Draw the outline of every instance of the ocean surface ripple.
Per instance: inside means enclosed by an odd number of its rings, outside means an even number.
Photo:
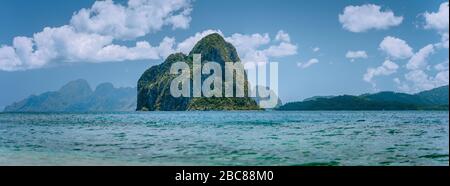
[[[293,112],[273,112],[249,111],[247,112],[141,112],[119,113],[0,113],[0,165],[384,165],[449,165],[449,111],[315,111]]]

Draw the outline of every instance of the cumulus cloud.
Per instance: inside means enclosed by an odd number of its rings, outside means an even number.
[[[72,16],[70,24],[59,27],[46,27],[40,32],[34,34],[33,37],[24,37],[20,36],[13,39],[12,46],[4,45],[0,47],[0,70],[9,71],[33,69],[42,67],[54,62],[97,62],[150,59],[159,59],[169,54],[172,50],[173,38],[166,38],[157,46],[151,46],[148,42],[142,41],[137,41],[134,47],[123,46],[114,44],[114,41],[119,41],[135,39],[160,30],[164,26],[170,26],[174,29],[188,27],[190,20],[191,4],[191,0],[129,0],[127,5],[122,5],[109,0],[105,1],[96,1],[89,9],[81,9]]]
[[[445,2],[440,5],[438,12],[433,12],[429,13],[429,12],[424,13],[424,15],[426,22],[425,28],[438,30],[444,32],[448,32],[449,26],[449,3],[447,2]]]
[[[315,47],[314,49],[313,47],[313,52],[317,52],[321,50],[320,49],[319,47]]]
[[[437,47],[440,47],[448,49],[449,42],[448,41],[448,31],[447,33],[443,33],[441,36],[441,42],[435,45],[437,45]]]
[[[96,61],[123,61],[127,60],[150,59],[159,59],[162,57],[166,57],[172,53],[173,53],[173,47],[176,39],[166,37],[158,46],[151,46],[148,42],[144,41],[137,42],[135,47],[128,47],[117,45],[112,44],[105,47],[98,51],[95,56],[91,57]]]
[[[266,45],[270,43],[271,41],[269,34],[265,33],[266,34],[259,34],[259,33],[247,35],[245,34],[235,33],[230,36],[225,38],[226,40],[234,45],[238,51],[240,57],[242,61],[258,63],[259,62],[267,62],[268,60],[268,56],[259,48]]]
[[[433,67],[437,71],[433,76],[428,64],[427,59],[431,54],[435,53],[435,49],[434,45],[430,44],[421,49],[413,55],[406,65],[406,68],[409,70],[404,76],[405,81],[397,83],[398,88],[403,91],[412,93],[431,89],[439,86],[448,85],[449,81],[449,73],[448,60],[444,62],[438,64]]]
[[[405,67],[409,70],[404,76],[405,81],[397,83],[399,89],[408,92],[417,92],[434,88],[439,86],[448,85],[449,81],[449,73],[448,60],[434,66],[434,73],[429,66],[427,60],[428,57],[439,49],[444,48],[448,48],[449,44],[449,31],[448,33],[449,25],[449,11],[448,2],[445,2],[440,5],[438,12],[426,12],[421,15],[425,18],[425,23],[424,28],[434,30],[441,35],[441,42],[434,44],[429,44],[421,49],[411,57]]]
[[[132,47],[113,44],[114,37],[95,34],[89,34],[76,32],[72,26],[64,26],[55,28],[45,28],[42,32],[35,34],[34,38],[20,37],[15,38],[12,46],[5,46],[0,48],[0,70],[10,71],[31,69],[43,67],[54,60],[61,59],[67,62],[77,62],[81,61],[98,62],[108,62],[132,60],[153,59],[162,59],[175,52],[189,53],[197,42],[206,36],[213,33],[217,33],[224,37],[225,40],[233,44],[236,48],[243,62],[266,63],[272,58],[289,56],[297,54],[297,46],[289,42],[285,39],[281,40],[275,38],[271,39],[268,33],[243,34],[237,33],[227,37],[219,30],[206,30],[195,34],[177,43],[175,39],[170,37],[165,37],[157,46],[153,46],[146,41],[139,41]],[[34,45],[38,45],[38,50],[33,51]],[[283,32],[284,37],[289,37],[288,33]]]
[[[23,70],[40,68],[52,63],[65,62],[107,62],[135,60],[162,59],[175,52],[182,52],[187,54],[201,38],[213,33],[218,33],[235,46],[243,62],[266,63],[269,59],[293,55],[297,54],[297,45],[292,43],[289,34],[282,30],[278,31],[273,39],[266,33],[244,34],[236,33],[227,37],[219,30],[205,30],[177,43],[175,38],[166,37],[158,44],[154,46],[146,41],[136,41],[133,46],[114,44],[118,41],[131,42],[149,34],[156,32],[166,26],[176,29],[188,27],[191,20],[190,15],[192,9],[191,0],[129,0],[126,5],[115,3],[111,0],[97,1],[89,8],[82,9],[74,13],[69,24],[58,27],[47,27],[30,37],[15,37],[11,46],[4,45],[0,47],[0,70],[9,71]]]
[[[16,70],[18,65],[19,66],[20,66],[22,62],[21,62],[16,53],[14,48],[9,46],[3,46],[1,47],[0,48],[0,70],[11,71]]]
[[[449,47],[449,33],[442,33],[441,36],[441,42],[436,44],[436,46],[440,48],[444,48],[448,49]]]
[[[421,68],[426,67],[427,63],[426,58],[427,60],[428,56],[435,52],[434,47],[433,45],[429,44],[421,49],[411,57],[406,66],[408,70],[415,70]]]
[[[441,42],[437,44],[436,45],[436,46],[445,48],[449,48],[449,2],[445,2],[440,5],[438,12],[434,12],[428,13],[430,12],[425,12],[423,15],[425,19],[426,22],[424,27],[427,29],[433,29],[437,31],[441,36]]]
[[[390,36],[388,36],[383,39],[379,46],[379,49],[384,52],[390,57],[394,59],[405,59],[411,57],[413,54],[413,50],[404,40]]]
[[[411,57],[406,65],[407,72],[404,76],[404,81],[399,81],[396,83],[399,89],[406,92],[417,92],[434,88],[439,86],[448,85],[449,81],[449,75],[448,60],[444,62],[434,65],[434,71],[432,71],[427,61],[428,57],[440,49],[449,47],[449,7],[449,2],[445,2],[440,5],[438,12],[426,12],[420,15],[425,19],[424,29],[435,30],[441,37],[441,41],[435,44],[431,44],[427,45],[414,54]]]
[[[263,51],[265,55],[266,55],[269,57],[281,57],[293,55],[297,53],[297,46],[293,44],[284,42],[280,43],[281,44],[271,46]]]
[[[429,71],[430,69],[426,60],[431,54],[435,53],[435,48],[433,44],[429,44],[417,52],[407,63],[406,67],[409,71],[404,75],[405,81],[401,83],[398,83],[398,88],[403,91],[408,92],[417,92],[431,89],[439,86],[448,85],[449,81],[449,73],[448,60],[444,62],[438,64],[433,67],[438,72],[433,75]]]
[[[149,33],[160,30],[164,26],[168,25],[175,29],[178,28],[187,28],[190,22],[191,2],[187,0],[129,0],[127,6],[115,3],[111,0],[107,0],[105,1],[96,1],[91,8],[86,9],[84,8],[74,14],[70,22],[77,32],[92,33],[111,36],[120,39],[132,39],[146,35]]]
[[[446,61],[435,65],[434,68],[435,70],[442,71],[449,70],[449,62],[448,60]]]
[[[381,66],[374,68],[368,68],[366,73],[365,73],[363,77],[364,81],[371,83],[374,87],[375,85],[374,81],[373,83],[373,78],[377,76],[385,76],[390,75],[396,72],[399,67],[397,64],[389,60],[386,60]]]
[[[413,84],[409,85],[407,84],[403,84],[403,90],[409,92],[418,92],[420,91],[432,89],[436,87],[447,85],[449,84],[449,70],[444,70],[439,72],[434,76],[430,76],[422,70],[414,70],[405,74],[405,79]]]
[[[302,62],[297,63],[297,66],[303,69],[307,68],[315,64],[319,63],[319,60],[315,58],[313,58],[311,59],[305,63],[300,63]]]
[[[362,59],[368,58],[368,56],[366,52],[367,51],[358,50],[360,51],[348,51],[346,54],[346,58],[350,59],[352,62],[356,60],[355,59],[363,58]]]
[[[283,31],[279,31],[274,40],[270,38],[269,34],[259,34],[259,33],[248,35],[238,33],[234,34],[229,37],[225,37],[225,40],[229,42],[235,46],[243,62],[264,63],[268,62],[270,58],[275,58],[289,56],[297,54],[297,50],[298,48],[296,44],[291,43],[290,39],[289,34]]]
[[[278,32],[275,38],[276,41],[291,42],[289,34],[286,33],[282,30],[278,31]]]
[[[365,4],[367,5],[355,6],[348,6],[344,8],[344,12],[341,14],[339,14],[339,20],[343,27],[343,28],[352,32],[363,32],[367,31],[371,29],[388,29],[389,27],[396,26],[402,23],[404,17],[400,16],[395,16],[393,12],[389,10],[382,11],[380,6],[372,4]]]

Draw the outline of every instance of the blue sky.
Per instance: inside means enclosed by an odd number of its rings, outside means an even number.
[[[283,102],[301,100],[312,96],[323,95],[358,94],[388,90],[403,92],[416,92],[448,84],[448,2],[443,0],[411,1],[331,1],[323,0],[311,1],[239,0],[216,1],[196,0],[152,1],[108,1],[99,3],[91,0],[61,1],[45,0],[38,1],[17,0],[5,0],[0,2],[0,85],[0,108],[30,95],[57,89],[70,80],[84,78],[94,86],[103,82],[111,82],[117,86],[134,87],[142,72],[151,66],[162,62],[169,53],[177,51],[186,51],[202,36],[208,33],[219,32],[229,41],[234,41],[242,60],[279,61],[279,93]],[[145,16],[142,12],[157,16]],[[95,12],[96,8],[102,12]]]

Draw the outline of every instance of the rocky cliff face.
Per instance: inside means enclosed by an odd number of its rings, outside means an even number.
[[[170,93],[170,87],[172,80],[178,75],[170,75],[170,69],[172,64],[178,62],[185,62],[189,65],[192,73],[193,54],[202,54],[202,64],[208,61],[218,62],[224,71],[225,62],[236,62],[240,61],[235,48],[231,44],[226,42],[219,34],[211,34],[199,41],[188,55],[180,53],[170,55],[162,64],[150,68],[142,75],[138,82],[138,90],[137,111],[153,111],[157,110],[166,111],[203,110],[258,110],[259,108],[254,100],[248,97],[247,93],[248,85],[246,77],[244,86],[245,97],[239,98],[227,98],[223,97],[219,98],[214,97],[210,98],[200,97],[202,98],[183,97],[175,98]],[[225,82],[224,73],[223,71],[222,82]]]

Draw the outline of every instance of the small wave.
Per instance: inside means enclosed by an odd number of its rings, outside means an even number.
[[[339,166],[340,164],[339,162],[335,161],[331,161],[329,162],[314,162],[308,163],[297,165],[298,166]]]
[[[433,159],[448,158],[449,158],[449,154],[439,154],[433,153],[435,154],[431,154],[418,157],[420,158],[424,158]]]

